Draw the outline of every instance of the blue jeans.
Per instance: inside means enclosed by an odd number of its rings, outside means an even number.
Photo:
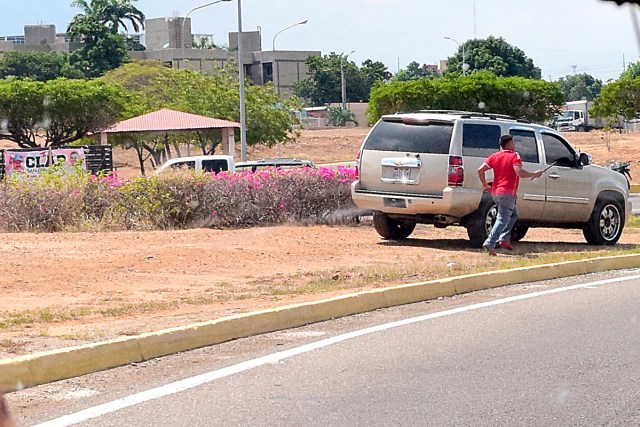
[[[488,236],[483,245],[492,248],[494,248],[498,240],[503,241],[510,242],[510,237],[511,231],[517,219],[516,196],[506,195],[499,194],[501,195],[494,195],[493,199],[497,205],[497,218]]]

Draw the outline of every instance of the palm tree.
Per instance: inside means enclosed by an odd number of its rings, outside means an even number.
[[[82,9],[84,11],[73,18],[71,25],[80,22],[87,17],[93,17],[111,28],[114,33],[118,33],[121,26],[127,29],[126,21],[129,21],[134,31],[137,32],[144,27],[145,14],[137,8],[132,3],[138,0],[73,0],[71,5]]]

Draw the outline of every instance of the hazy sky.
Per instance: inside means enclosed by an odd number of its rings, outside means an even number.
[[[320,50],[323,54],[356,51],[348,58],[360,64],[367,59],[384,62],[393,73],[413,61],[430,64],[453,55],[458,46],[446,36],[461,42],[471,38],[502,37],[509,43],[522,49],[542,70],[543,78],[555,80],[572,72],[586,72],[605,81],[619,76],[624,64],[638,59],[639,51],[629,6],[617,6],[613,2],[597,0],[297,0],[241,0],[243,31],[262,30],[262,49],[271,50],[275,33],[307,18],[309,23],[282,32],[276,39],[276,50]],[[55,24],[58,32],[64,32],[70,20],[80,10],[70,7],[71,0],[0,0],[3,11],[0,35],[22,35],[24,25]],[[216,44],[227,44],[228,32],[238,30],[237,0],[198,9],[190,14],[194,33],[213,34]],[[211,0],[138,0],[135,4],[149,18],[170,17],[176,14],[182,16],[195,7],[207,4]]]

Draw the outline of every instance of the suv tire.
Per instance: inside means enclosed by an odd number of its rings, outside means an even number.
[[[373,211],[373,223],[375,229],[382,238],[393,240],[401,240],[407,238],[413,231],[415,229],[416,223],[400,221],[392,219],[387,214],[377,211]]]
[[[483,199],[478,210],[471,214],[466,224],[467,233],[473,247],[482,247],[482,245],[487,238],[497,218],[497,206],[493,200],[487,197]],[[518,242],[523,239],[528,231],[529,227],[516,223],[511,232],[510,240],[513,242]]]
[[[497,216],[497,207],[494,201],[489,196],[484,196],[478,209],[469,216],[465,224],[468,236],[471,243],[472,247],[480,248],[488,236]]]
[[[624,212],[619,202],[615,200],[606,200],[598,199],[588,222],[583,229],[583,235],[588,243],[594,245],[614,245],[620,239],[624,225]]]
[[[520,225],[516,222],[516,223],[512,229],[511,234],[511,241],[514,242],[518,242],[522,240],[528,232],[529,228],[528,226]]]

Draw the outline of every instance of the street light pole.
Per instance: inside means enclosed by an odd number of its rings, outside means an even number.
[[[352,51],[345,55],[341,55],[340,67],[341,75],[341,87],[342,109],[346,111],[346,83],[344,71],[344,62],[348,57],[350,55],[356,51],[352,49]]]
[[[272,43],[272,50],[275,51],[275,41],[277,36],[281,33],[287,30],[299,25],[303,25],[307,23],[309,21],[305,19],[305,20],[289,26],[279,31],[274,35]]]
[[[444,38],[454,42],[460,47],[462,48],[462,66],[461,64],[462,71],[462,75],[465,76],[466,74],[466,65],[467,65],[465,61],[465,46],[457,41],[449,37],[445,36]]]
[[[280,81],[279,64],[277,60],[274,55],[273,64],[274,68],[271,75],[276,77],[271,77],[274,84],[274,89],[278,95],[280,92]],[[309,21],[305,19],[305,20],[299,22],[295,24],[289,26],[277,32],[274,36],[272,42],[272,49],[275,53],[275,41],[277,36],[281,33],[296,26],[305,24]]]
[[[243,50],[242,23],[241,0],[237,0],[238,6],[238,51],[239,73],[239,83],[240,105],[240,131],[241,153],[241,161],[246,161],[247,150],[246,143],[246,119],[245,96],[245,89],[244,84],[245,77],[243,60],[244,48]]]
[[[222,2],[228,2],[232,0],[217,0],[212,2],[211,2],[194,8],[187,12],[187,13],[183,19],[181,27],[181,30],[179,40],[180,44],[178,45],[183,48],[187,46],[184,45],[184,29],[187,18],[193,11],[206,7]]]

